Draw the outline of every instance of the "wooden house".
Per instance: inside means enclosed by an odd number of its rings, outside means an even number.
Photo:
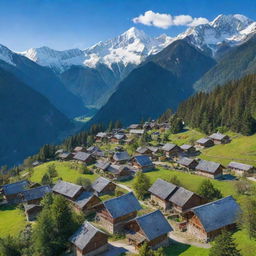
[[[36,220],[37,217],[42,210],[42,206],[41,205],[31,204],[24,204],[24,208],[27,221],[32,221]]]
[[[196,166],[195,170],[198,175],[206,176],[206,177],[215,179],[220,178],[223,174],[223,169],[224,167],[220,164],[215,162],[203,160],[200,160],[198,165]]]
[[[202,138],[198,140],[197,139],[196,143],[195,143],[198,148],[207,148],[213,146],[214,144],[213,140],[209,138]]]
[[[176,212],[182,215],[183,215],[190,209],[194,207],[202,204],[206,202],[202,197],[190,191],[185,189],[186,188],[179,187],[175,192],[169,199],[169,201],[172,205],[172,209]]]
[[[82,146],[78,146],[74,148],[74,152],[86,152],[86,148]]]
[[[69,239],[72,245],[73,251],[74,256],[95,256],[100,255],[108,250],[108,235],[91,224],[89,222],[85,221],[83,224]]]
[[[103,177],[100,177],[96,179],[92,185],[92,189],[93,189],[95,194],[98,196],[100,196],[108,194],[114,194],[116,188],[116,184],[115,184],[111,181]]]
[[[188,233],[189,233],[200,240],[205,241],[209,241],[213,239],[220,234],[223,229],[230,230],[235,229],[236,225],[237,218],[241,210],[239,206],[235,200],[231,195],[216,201],[192,208],[188,216],[188,220],[187,229]]]
[[[130,129],[129,134],[134,136],[138,137],[142,136],[145,132],[145,130],[143,129]]]
[[[171,208],[171,203],[169,200],[170,197],[176,192],[178,188],[177,186],[173,184],[168,182],[161,179],[157,179],[151,187],[150,187],[148,191],[150,192],[151,196],[151,201],[159,206],[164,210],[167,210]]]
[[[111,137],[110,141],[113,143],[119,144],[123,144],[126,139],[126,135],[124,134],[115,134]]]
[[[96,134],[95,138],[96,142],[101,142],[105,140],[108,140],[108,134],[104,132],[100,132]]]
[[[92,154],[84,152],[77,152],[73,157],[74,160],[85,163],[88,165],[93,164],[95,162],[95,158]]]
[[[186,144],[181,145],[180,147],[182,150],[184,155],[187,156],[191,156],[195,155],[196,151],[196,148],[192,145]]]
[[[137,217],[126,224],[126,230],[129,232],[126,236],[128,240],[129,244],[134,245],[135,249],[139,249],[146,242],[152,249],[156,249],[162,247],[169,246],[169,242],[168,233],[174,230],[161,212],[160,210],[156,210],[156,211]]]
[[[115,233],[119,232],[123,230],[125,224],[129,221],[133,219],[137,216],[137,212],[141,209],[139,202],[132,192],[120,196],[103,202],[102,206],[97,209],[97,214],[96,218],[102,226],[106,230],[111,233]]]
[[[148,147],[138,147],[136,150],[136,154],[143,155],[151,156],[152,152]]]
[[[224,134],[218,133],[214,133],[209,136],[209,137],[214,143],[215,144],[225,144],[230,142],[231,141],[229,136]]]
[[[195,168],[198,164],[196,160],[191,158],[185,157],[181,158],[176,162],[183,167],[188,169],[190,170],[194,170]]]
[[[63,152],[58,155],[58,159],[62,160],[63,161],[68,161],[73,159],[73,154],[70,152]]]
[[[128,130],[139,129],[143,128],[142,127],[142,125],[140,124],[131,124],[128,128]]]
[[[81,211],[86,215],[86,216],[96,212],[96,208],[101,202],[100,198],[92,192],[90,191],[84,191],[73,201],[73,205],[76,210]]]
[[[134,173],[134,172],[129,166],[125,165],[119,165],[111,164],[107,169],[108,175],[113,179],[118,181],[122,181],[126,180],[131,179]]]
[[[165,153],[166,157],[179,157],[177,156],[181,155],[182,151],[180,147],[175,144],[167,143],[162,147],[162,151]]]
[[[237,175],[242,176],[251,174],[255,172],[255,168],[254,166],[241,163],[235,162],[230,162],[228,166],[226,167],[228,168],[235,172]]]
[[[138,170],[144,172],[150,171],[154,169],[155,167],[153,163],[150,158],[146,155],[137,155],[139,156],[135,156],[132,161],[133,166]]]
[[[20,198],[22,202],[26,202],[28,204],[39,204],[40,202],[46,194],[52,192],[50,186],[46,185],[38,187],[37,187],[27,190],[23,191],[19,194],[19,198]]]
[[[52,191],[55,193],[61,195],[70,200],[75,201],[84,191],[83,187],[79,185],[67,182],[60,180],[53,186]]]
[[[113,162],[116,164],[124,164],[126,163],[131,159],[129,155],[126,151],[121,151],[123,152],[115,152],[113,156]]]

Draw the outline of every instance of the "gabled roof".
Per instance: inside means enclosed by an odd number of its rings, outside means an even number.
[[[91,155],[91,154],[84,152],[79,152],[74,155],[73,159],[81,161],[86,161]]]
[[[194,194],[194,193],[190,191],[185,189],[186,188],[179,187],[177,191],[170,197],[169,201],[180,207],[183,207],[187,202]]]
[[[85,191],[75,200],[75,204],[81,209],[88,203],[93,196],[97,196],[92,193],[94,192],[89,192]]]
[[[219,133],[214,133],[210,135],[209,138],[216,140],[221,140],[229,136]]]
[[[141,154],[143,154],[149,150],[147,147],[139,147],[136,149],[136,153],[137,152]]]
[[[110,162],[106,161],[107,162],[101,161],[97,161],[97,164],[96,162],[95,166],[100,169],[105,171],[111,164]]]
[[[179,147],[183,150],[188,150],[194,146],[188,144],[184,144]]]
[[[170,151],[177,146],[176,144],[166,143],[162,148],[162,150],[166,151]]]
[[[42,209],[42,206],[41,205],[33,204],[24,204],[24,209],[26,213],[31,210],[36,208],[41,209]]]
[[[154,152],[154,153],[158,151],[160,149],[157,147],[149,146],[148,149],[153,152]]]
[[[117,218],[128,214],[137,211],[141,209],[140,203],[134,195],[133,192],[129,192],[129,193],[123,195],[106,201],[104,202],[103,203],[105,207],[109,213],[113,218]]]
[[[234,162],[230,162],[228,166],[228,168],[233,168],[238,169],[244,171],[248,171],[253,168],[255,168],[251,165],[244,164],[242,163]]]
[[[126,161],[130,160],[130,158],[129,154],[125,151],[121,152],[115,152],[114,156],[113,154],[113,159],[116,161]]]
[[[92,185],[93,190],[99,193],[102,192],[105,187],[111,183],[111,181],[103,177],[99,177],[99,179],[98,177]]]
[[[43,198],[46,194],[51,192],[51,190],[50,186],[46,185],[44,186],[42,186],[27,190],[22,192],[23,199],[26,201],[34,200]]]
[[[130,129],[136,129],[142,126],[139,124],[132,124],[127,128]]]
[[[59,180],[55,185],[54,185],[52,189],[53,191],[68,197],[72,198],[77,195],[77,194],[82,188],[82,186],[75,184]]]
[[[74,149],[74,151],[78,152],[84,150],[84,147],[82,146],[76,146]]]
[[[210,173],[215,173],[217,169],[222,165],[220,164],[215,162],[203,160],[200,160],[199,164],[196,166],[196,170],[200,170]]]
[[[156,210],[156,211],[140,216],[135,219],[138,224],[148,240],[151,241],[159,237],[160,236],[164,235],[173,230],[171,226],[164,216],[160,210]]]
[[[228,225],[236,223],[238,214],[241,212],[240,207],[232,196],[228,196],[219,200],[195,207],[191,209],[194,214],[198,217],[203,226],[207,233],[224,227]]]
[[[155,195],[164,200],[166,200],[172,193],[178,189],[178,187],[177,186],[173,184],[168,182],[161,179],[157,179],[154,183],[149,189],[149,192]]]
[[[24,181],[19,181],[14,183],[3,185],[2,188],[4,192],[5,195],[9,195],[16,194],[22,192],[27,189],[28,185],[29,187],[29,182],[26,180],[22,180]]]
[[[64,159],[70,156],[72,154],[69,152],[65,152],[61,153],[57,156],[60,158]]]
[[[125,135],[123,134],[114,134],[116,135],[112,136],[118,140],[124,139]]]
[[[87,152],[92,153],[96,151],[102,151],[96,146],[89,146],[91,147],[87,148]]]
[[[176,162],[181,165],[188,166],[194,161],[195,161],[195,160],[191,158],[184,157],[180,159]]]
[[[132,134],[140,134],[140,135],[144,134],[145,130],[144,132],[144,129],[131,129],[129,132]]]
[[[69,241],[72,243],[81,250],[83,250],[90,242],[98,232],[105,234],[105,233],[98,229],[87,221],[85,221],[81,227],[69,238]]]
[[[100,132],[96,134],[96,138],[97,137],[103,138],[107,136],[107,133],[103,132]]]
[[[137,163],[138,164],[143,167],[150,166],[154,165],[153,164],[149,157],[146,155],[138,155],[140,156],[135,156],[134,159]]]
[[[208,142],[208,141],[212,141],[211,140],[210,138],[203,138],[199,139],[195,142],[199,144],[204,144]]]

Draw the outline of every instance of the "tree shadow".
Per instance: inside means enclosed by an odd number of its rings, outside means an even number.
[[[165,249],[165,252],[167,256],[178,256],[190,248],[191,246],[187,244],[185,244],[174,242],[176,243],[171,244],[168,248]]]

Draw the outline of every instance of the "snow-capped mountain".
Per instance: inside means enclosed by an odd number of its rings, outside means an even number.
[[[219,46],[225,43],[232,46],[239,44],[245,41],[251,34],[255,33],[256,29],[256,22],[250,19],[243,15],[237,14],[233,15],[220,15],[216,17],[213,21],[206,24],[200,25],[190,28],[176,37],[175,40],[180,39],[185,39],[195,46],[204,51],[205,51],[214,56]]]
[[[107,65],[111,70],[113,64],[119,64],[126,67],[129,64],[139,65],[148,55],[157,53],[168,45],[172,40],[172,38],[166,35],[162,35],[154,39],[143,32],[133,27],[127,31],[120,35],[110,40],[104,42],[100,42],[89,48],[84,50],[74,49],[62,51],[53,50],[47,47],[33,48],[21,53],[25,56],[43,66],[47,66],[54,69],[56,71],[62,72],[72,65],[83,65],[89,67],[95,68],[99,63]]]

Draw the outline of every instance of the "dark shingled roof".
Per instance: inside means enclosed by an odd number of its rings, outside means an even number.
[[[107,161],[108,162],[101,161],[97,161],[97,164],[96,162],[95,166],[100,169],[105,171],[111,164],[111,163]]]
[[[92,153],[96,151],[102,151],[96,146],[89,146],[91,147],[87,148],[87,152]]]
[[[130,160],[130,158],[129,154],[125,151],[121,152],[117,152],[113,155],[113,159],[116,161],[126,161]]]
[[[138,147],[136,150],[136,152],[140,153],[141,154],[145,154],[143,153],[147,152],[148,148],[146,147]]]
[[[194,193],[181,187],[179,187],[177,191],[170,197],[169,201],[179,206],[179,207],[183,207],[187,202],[194,194]]]
[[[26,180],[22,180],[24,181],[21,181],[9,184],[3,185],[3,188],[2,186],[5,195],[8,195],[17,194],[24,191],[25,190],[26,190],[29,185],[29,182]]]
[[[134,158],[137,163],[141,166],[143,167],[145,166],[149,166],[153,165],[153,164],[149,157],[145,155],[141,155],[139,156],[135,156]]]
[[[99,179],[98,177],[92,185],[93,190],[99,193],[102,192],[102,191],[107,185],[111,183],[111,181],[103,177],[99,177]]]
[[[228,166],[228,168],[232,168],[244,171],[248,171],[253,168],[255,168],[251,165],[244,164],[242,163],[234,162],[230,162]]]
[[[154,153],[158,151],[160,149],[157,147],[149,146],[148,149],[153,152],[154,152]]]
[[[134,195],[133,192],[129,192],[129,193],[123,195],[103,202],[104,205],[107,210],[113,218],[117,218],[141,209],[140,203]]]
[[[83,250],[90,242],[98,232],[105,233],[98,229],[87,221],[85,221],[81,227],[69,238],[69,241],[72,243],[81,250]]]
[[[58,181],[53,187],[52,189],[53,191],[68,197],[73,198],[82,188],[83,187],[76,184],[71,183],[63,181]]]
[[[177,161],[178,164],[186,166],[190,165],[190,164],[195,160],[190,158],[184,157],[180,159]]]
[[[76,160],[82,161],[86,161],[91,155],[91,154],[84,152],[79,152],[75,154],[73,158]]]
[[[26,213],[31,210],[35,208],[41,209],[44,208],[40,205],[34,204],[24,204],[24,209]]]
[[[213,175],[216,171],[221,165],[221,164],[215,162],[203,160],[200,160],[199,164],[196,166],[196,170],[201,170],[209,173],[213,173]]]
[[[194,214],[198,217],[203,226],[207,233],[224,227],[228,225],[236,223],[238,214],[241,212],[240,207],[232,196],[228,196],[219,200],[195,207],[191,209]]]
[[[188,144],[184,144],[179,147],[183,150],[187,150],[193,147],[194,146]]]
[[[200,139],[199,139],[195,142],[199,144],[204,144],[211,140],[212,139],[206,138],[202,138]]]
[[[151,241],[159,237],[160,236],[167,234],[169,232],[173,231],[173,229],[160,210],[156,210],[156,211],[146,214],[135,219],[138,224],[148,240]]]
[[[22,192],[23,198],[26,201],[34,200],[43,198],[46,194],[51,192],[51,190],[50,186],[46,185],[44,186],[42,186],[27,190]]]
[[[149,188],[149,192],[155,195],[164,200],[166,200],[173,192],[177,190],[178,187],[177,186],[173,184],[168,182],[161,179],[157,179],[153,185]]]
[[[214,133],[210,135],[209,138],[216,140],[221,140],[225,138],[226,137],[228,136],[220,133]]]
[[[162,150],[166,151],[170,151],[177,146],[176,144],[166,143],[162,148]]]
[[[61,153],[57,156],[60,158],[64,159],[70,156],[72,154],[69,152],[65,152]]]
[[[81,209],[86,205],[93,196],[97,196],[92,193],[94,192],[89,192],[85,191],[75,200],[75,204]]]

